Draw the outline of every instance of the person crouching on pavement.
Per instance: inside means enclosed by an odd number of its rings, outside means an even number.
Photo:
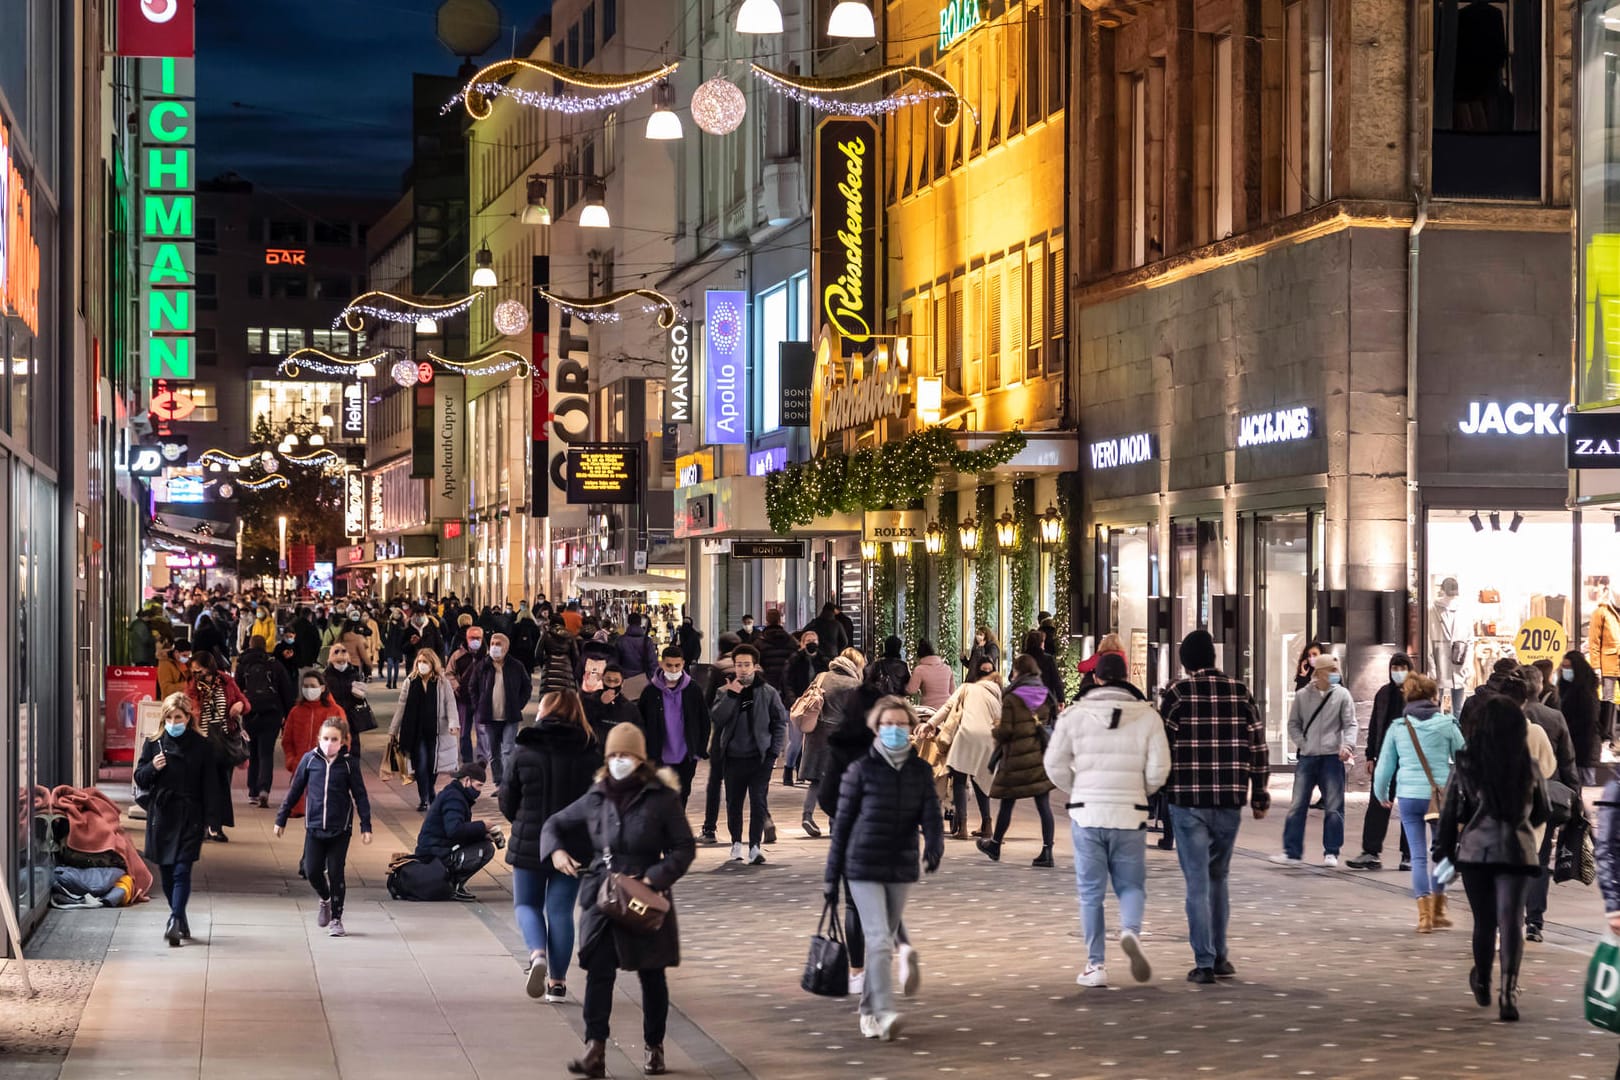
[[[483,764],[474,762],[462,765],[451,774],[452,782],[439,792],[424,818],[415,849],[415,856],[420,860],[434,860],[442,864],[456,900],[471,901],[477,899],[466,887],[466,882],[493,858],[496,838],[504,841],[499,832],[490,830],[487,824],[472,817],[471,806],[478,797],[487,774]]]
[[[320,728],[318,746],[303,756],[276,817],[274,835],[282,837],[291,809],[309,791],[305,820],[305,843],[302,864],[311,886],[320,898],[317,926],[327,928],[330,937],[345,937],[342,917],[346,892],[345,861],[352,838],[355,816],[359,818],[362,844],[372,843],[371,814],[359,755],[350,753],[346,746],[350,735],[343,720],[329,719]]]
[[[657,768],[649,762],[644,736],[636,725],[618,724],[609,732],[604,746],[605,768],[585,794],[545,820],[537,853],[562,874],[581,877],[579,900],[579,961],[587,976],[583,1009],[586,1042],[583,1055],[566,1066],[571,1074],[600,1078],[606,1076],[605,1058],[617,970],[636,971],[641,985],[646,1075],[662,1075],[666,1070],[663,1046],[670,1003],[666,969],[680,964],[679,934],[674,901],[659,930],[649,934],[635,933],[612,922],[597,906],[600,889],[610,872],[637,877],[666,895],[694,862],[696,845],[681,802],[679,777],[669,768]],[[583,865],[569,852],[582,839],[587,839],[591,859]]]
[[[943,822],[932,769],[913,753],[912,736],[920,720],[908,702],[896,696],[880,698],[867,717],[876,737],[868,754],[851,764],[840,782],[838,808],[831,825],[831,843],[824,876],[824,894],[828,903],[836,903],[841,879],[845,879],[861,920],[866,939],[867,967],[860,1005],[860,1030],[864,1037],[891,1040],[900,1029],[900,1016],[895,1010],[891,961],[908,894],[920,877],[917,841],[919,831],[923,839],[922,864],[930,874],[937,870],[944,850]]]
[[[1119,901],[1122,949],[1130,961],[1134,980],[1145,983],[1151,976],[1151,967],[1142,950],[1140,936],[1145,906],[1147,798],[1162,787],[1170,774],[1170,748],[1159,713],[1128,680],[1125,656],[1106,652],[1094,666],[1094,685],[1058,717],[1044,760],[1046,775],[1067,793],[1087,963],[1076,982],[1083,987],[1106,987],[1104,898],[1110,877]]]

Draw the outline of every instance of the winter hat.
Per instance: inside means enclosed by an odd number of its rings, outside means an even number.
[[[1189,633],[1183,640],[1179,648],[1179,658],[1183,668],[1189,671],[1203,670],[1215,667],[1215,648],[1212,636],[1207,631],[1199,629]]]
[[[1312,659],[1311,663],[1313,670],[1321,670],[1326,669],[1332,671],[1338,671],[1340,668],[1338,658],[1330,653],[1324,653]]]
[[[474,761],[460,766],[451,775],[453,779],[469,779],[481,783],[487,779],[486,767],[482,763]]]
[[[1128,671],[1125,657],[1121,654],[1113,652],[1101,653],[1094,671],[1096,679],[1103,682],[1113,682],[1126,681],[1128,677]]]
[[[632,723],[618,723],[610,729],[605,742],[604,757],[619,755],[631,756],[642,762],[647,761],[647,753],[644,735],[638,726]]]

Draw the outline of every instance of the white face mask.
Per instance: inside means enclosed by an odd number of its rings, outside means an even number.
[[[417,671],[419,675],[425,677],[431,674],[431,664],[425,661],[417,664]]]
[[[468,650],[476,652],[481,648],[482,643],[481,639],[469,638],[467,642]]]
[[[336,670],[341,672],[346,670],[349,666],[347,661],[333,661],[330,666]]]
[[[319,699],[321,695],[321,687],[315,686],[306,686],[302,688],[302,694],[305,700],[311,701],[315,701]]]
[[[614,757],[607,760],[606,764],[609,774],[613,779],[622,781],[634,772],[637,763],[634,759],[626,757]]]
[[[504,653],[504,647],[497,645],[492,645],[489,654],[492,659],[500,659]]]

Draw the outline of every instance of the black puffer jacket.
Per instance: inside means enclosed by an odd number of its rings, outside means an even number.
[[[787,670],[789,662],[799,650],[798,641],[780,625],[768,625],[759,632],[751,645],[760,653],[759,664],[763,671],[766,681],[787,699]]]
[[[603,761],[602,745],[571,720],[563,716],[545,716],[536,724],[520,731],[516,738],[516,750],[499,793],[499,809],[512,825],[506,853],[507,864],[530,870],[543,870],[549,863],[540,857],[540,840],[545,821],[586,793]],[[560,839],[571,855],[583,862],[590,856],[588,844],[583,836],[565,836]]]
[[[919,829],[924,840],[924,857],[931,867],[936,866],[944,851],[941,811],[931,768],[912,753],[897,771],[875,747],[847,770],[841,782],[838,808],[834,817],[824,881],[835,884],[840,879],[889,883],[916,882],[920,877],[917,841]]]
[[[1375,696],[1366,731],[1367,738],[1365,756],[1369,762],[1375,761],[1379,756],[1391,724],[1404,714],[1406,704],[1402,687],[1390,679],[1382,685]],[[1402,652],[1397,652],[1390,658],[1390,671],[1398,663],[1409,670],[1412,666],[1410,657]]]
[[[870,684],[862,684],[847,692],[847,700],[840,702],[842,716],[834,730],[827,738],[826,754],[818,790],[818,805],[831,819],[838,811],[841,780],[851,764],[863,757],[871,748],[875,735],[866,722],[870,710],[882,695]]]
[[[578,691],[575,673],[579,665],[578,641],[569,633],[554,628],[547,631],[541,639],[538,659],[542,669],[540,673],[540,694],[564,690]]]

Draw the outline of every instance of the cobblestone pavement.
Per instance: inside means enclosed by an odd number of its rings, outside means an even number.
[[[943,868],[915,889],[905,920],[925,973],[898,1040],[883,1044],[859,1038],[852,1001],[811,998],[797,984],[818,908],[826,841],[804,838],[797,823],[804,789],[771,786],[780,835],[761,868],[725,864],[727,846],[705,847],[676,893],[683,934],[683,964],[672,972],[671,1068],[681,1075],[789,1080],[800,1077],[1173,1078],[1192,1076],[1410,1078],[1486,1077],[1605,1078],[1613,1075],[1617,1040],[1584,1024],[1580,1010],[1585,965],[1603,920],[1596,890],[1555,886],[1545,944],[1527,946],[1520,1024],[1504,1025],[1468,995],[1468,907],[1455,904],[1458,929],[1417,937],[1404,874],[1270,866],[1264,857],[1280,847],[1281,813],[1244,824],[1232,873],[1231,953],[1239,979],[1213,987],[1190,986],[1181,879],[1173,855],[1150,847],[1146,947],[1155,969],[1148,984],[1132,984],[1116,949],[1110,950],[1112,989],[1083,991],[1073,980],[1083,962],[1068,841],[1060,818],[1056,869],[1030,867],[1039,845],[1034,813],[1020,812],[1000,863],[991,863],[968,843],[949,843]],[[418,821],[414,794],[371,778],[379,842],[350,852],[349,939],[332,941],[314,927],[315,896],[296,876],[299,840],[270,838],[271,812],[239,807],[230,845],[207,845],[192,908],[200,943],[172,952],[159,939],[164,913],[159,903],[117,913],[60,912],[54,917],[115,919],[112,942],[61,1075],[68,1078],[149,1077],[561,1077],[583,1029],[577,1001],[549,1007],[524,996],[506,867],[498,862],[473,882],[480,904],[411,905],[389,902],[381,882],[389,853],[410,846]],[[610,1071],[621,1078],[640,1074],[635,981],[621,979]],[[1358,836],[1364,795],[1349,810],[1351,836]],[[699,817],[704,776],[700,771],[692,808]],[[384,723],[393,695],[376,693]]]

